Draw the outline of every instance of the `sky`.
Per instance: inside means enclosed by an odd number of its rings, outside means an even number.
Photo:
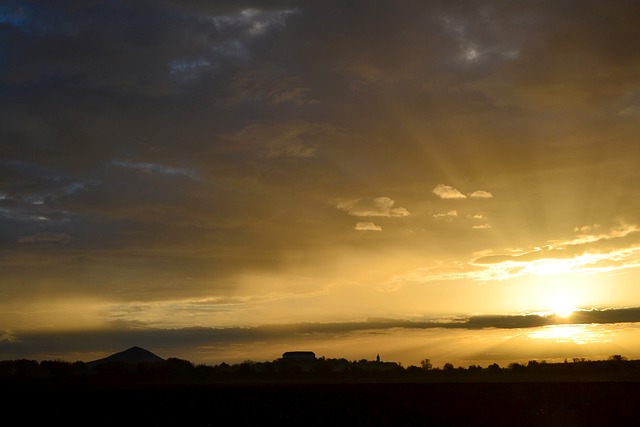
[[[640,359],[640,25],[640,3],[632,0],[448,1],[317,0],[230,1],[6,0],[0,3],[0,359],[90,361],[136,345],[160,355],[209,364],[275,360],[285,351],[306,350],[326,357],[387,360],[415,366],[424,358],[461,365],[540,359],[602,358],[615,353]]]

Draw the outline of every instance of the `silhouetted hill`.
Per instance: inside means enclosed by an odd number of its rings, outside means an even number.
[[[126,350],[111,355],[107,357],[88,362],[87,363],[88,366],[94,366],[106,363],[118,362],[135,363],[164,362],[164,359],[145,349],[135,346]]]

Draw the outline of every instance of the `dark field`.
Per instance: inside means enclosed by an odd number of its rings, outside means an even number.
[[[640,382],[462,382],[458,383],[371,383],[325,384],[218,384],[191,386],[147,386],[3,387],[4,418],[14,413],[17,425],[198,426],[255,426],[260,425],[335,426],[640,426]]]

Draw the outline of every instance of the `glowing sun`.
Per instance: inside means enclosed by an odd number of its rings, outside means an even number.
[[[550,307],[554,314],[559,317],[564,318],[570,317],[572,313],[576,311],[576,308],[571,298],[564,295],[560,296],[556,296],[551,302]]]

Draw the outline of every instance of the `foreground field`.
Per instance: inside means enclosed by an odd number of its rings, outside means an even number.
[[[640,400],[640,382],[547,382],[436,383],[260,384],[231,384],[151,386],[89,386],[23,387],[3,383],[5,407],[15,414],[20,425],[52,424],[57,425],[164,426],[265,425],[328,426],[552,426],[621,426],[640,425],[640,415],[637,405]]]

